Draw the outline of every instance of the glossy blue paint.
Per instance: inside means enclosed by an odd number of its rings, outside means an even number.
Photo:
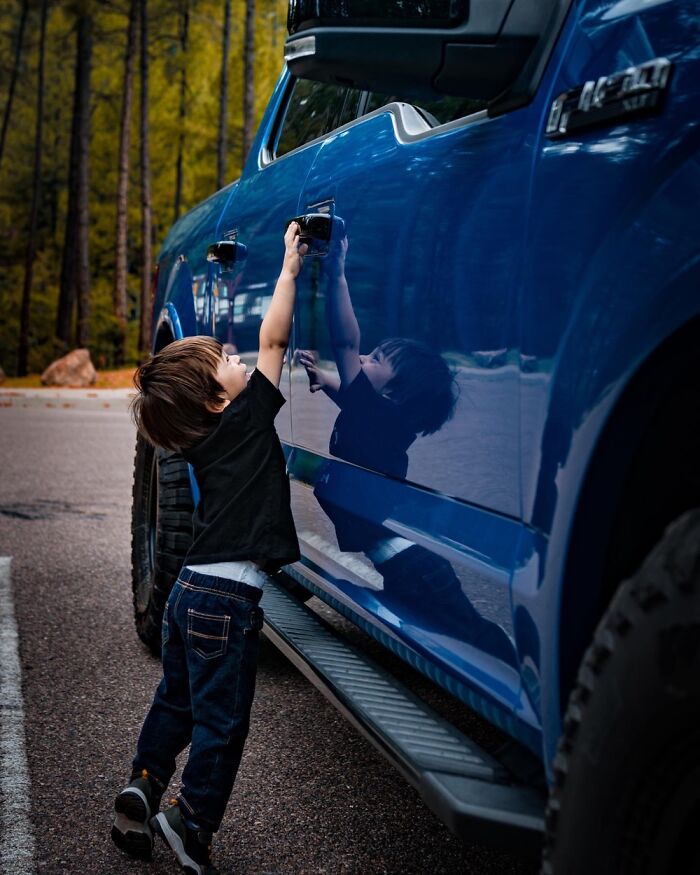
[[[208,334],[212,331],[213,308],[211,289],[212,268],[206,259],[207,247],[219,239],[219,223],[224,209],[235,191],[237,184],[233,183],[215,194],[186,214],[172,227],[163,244],[159,257],[159,282],[154,309],[154,314],[159,314],[166,302],[172,303],[178,313],[185,335]]]
[[[338,563],[350,572],[362,561],[375,584],[370,610],[385,627],[398,629],[402,638],[512,715],[519,697],[520,679],[515,669],[509,587],[519,529],[518,387],[515,306],[525,230],[526,190],[516,182],[527,173],[529,156],[519,127],[507,117],[490,120],[482,117],[435,134],[411,107],[397,102],[325,140],[305,181],[299,212],[332,197],[336,215],[344,220],[348,244],[344,275],[349,321],[356,320],[362,353],[368,355],[384,341],[395,337],[413,359],[391,373],[413,400],[394,407],[395,417],[383,416],[383,430],[357,404],[340,408],[320,392],[310,394],[304,368],[292,369],[292,423],[294,442],[323,458],[335,456],[356,464],[325,463],[325,487],[294,492],[293,509],[299,519],[310,518],[311,541],[305,528],[299,535],[307,553],[321,530]],[[337,380],[346,340],[343,328],[331,331],[329,311],[339,288],[315,264],[300,278],[295,319],[295,347],[312,350],[330,377]],[[443,393],[450,367],[457,400],[448,420],[437,419],[430,435],[399,436],[402,420],[429,412],[433,399]],[[405,556],[386,561],[383,553],[394,548],[396,535]],[[457,183],[470,196],[454,198]],[[323,265],[328,273],[334,248]],[[482,161],[494,167],[484,175]],[[360,602],[367,589],[352,597]]]
[[[565,576],[575,513],[593,455],[625,389],[659,345],[699,314],[700,253],[696,209],[699,198],[700,3],[675,0],[584,0],[573,5],[531,104],[491,120],[482,114],[434,129],[412,106],[395,102],[275,160],[274,143],[291,84],[286,72],[280,77],[239,182],[219,192],[176,223],[162,250],[157,311],[177,312],[184,334],[212,333],[253,363],[257,350],[257,332],[281,264],[283,222],[324,202],[345,227],[348,248],[343,271],[337,271],[340,230],[326,259],[307,259],[299,282],[291,351],[308,350],[331,382],[347,373],[349,338],[364,356],[349,367],[368,381],[358,395],[311,391],[304,360],[292,355],[281,388],[289,402],[276,422],[288,457],[295,517],[313,590],[399,654],[541,755],[547,768],[555,751],[566,690],[560,690],[560,661],[582,655],[560,626],[563,600],[592,627],[598,584],[570,593]],[[618,121],[554,141],[543,135],[552,100],[570,87],[663,56],[674,64],[665,104],[657,115]],[[228,272],[205,264],[206,245],[234,232],[248,250],[247,260]],[[446,367],[458,389],[450,413],[435,414],[426,435],[414,426],[436,406]],[[637,436],[632,421],[619,452],[632,453]],[[421,383],[420,362],[434,376]],[[381,343],[399,338],[385,355]]]
[[[516,522],[494,514],[487,515],[474,507],[389,479],[380,479],[368,470],[339,461],[327,461],[296,446],[287,461],[293,484],[293,506],[304,557],[332,570],[328,587],[339,600],[365,610],[408,646],[429,657],[444,670],[486,692],[489,699],[509,713],[516,707],[520,684],[513,645],[503,626],[510,624],[509,613],[497,617],[504,625],[483,617],[464,596],[463,590],[470,586],[477,592],[476,603],[488,606],[491,589],[501,586],[507,589],[519,528]],[[331,530],[333,521],[337,528],[350,524],[356,537],[365,539],[361,529],[384,532],[386,537],[407,542],[409,568],[424,568],[425,582],[408,587],[375,558],[360,557],[356,549],[351,555],[339,548]],[[319,498],[315,507],[303,501],[311,486]],[[326,487],[329,481],[335,485],[332,494]]]
[[[699,43],[698,4],[667,3],[652,6],[627,4],[587,3],[545,96],[543,117],[551,97],[581,82],[658,57],[669,57],[674,67],[663,115],[613,125],[553,143],[540,136],[532,183],[530,222],[527,243],[528,260],[522,294],[522,351],[529,365],[521,380],[523,519],[550,541],[535,552],[539,581],[530,580],[530,567],[516,575],[512,603],[542,617],[537,623],[542,637],[542,717],[545,728],[545,762],[551,761],[560,732],[559,672],[561,631],[557,621],[565,587],[564,572],[571,524],[587,466],[619,396],[643,362],[670,335],[698,312],[697,275],[691,276],[698,251],[697,224],[682,205],[694,203],[699,193],[697,112],[700,84],[696,58],[686,48]],[[586,593],[575,594],[584,617],[598,594],[594,586]],[[640,434],[630,434],[621,445],[629,457]]]

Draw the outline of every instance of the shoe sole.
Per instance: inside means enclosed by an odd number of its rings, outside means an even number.
[[[154,843],[152,830],[149,824],[150,808],[144,794],[136,788],[131,788],[120,793],[115,802],[115,810],[116,814],[111,833],[112,839],[118,848],[132,857],[139,859],[150,860]]]
[[[160,813],[151,819],[151,824],[154,830],[170,848],[175,854],[184,871],[192,875],[204,875],[205,869],[189,857],[185,850],[183,842],[181,838],[172,828],[168,822],[164,813]]]

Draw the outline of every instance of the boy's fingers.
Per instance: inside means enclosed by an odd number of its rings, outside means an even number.
[[[308,250],[309,246],[305,243],[301,243],[303,244],[299,245],[298,250],[300,256],[304,256]]]

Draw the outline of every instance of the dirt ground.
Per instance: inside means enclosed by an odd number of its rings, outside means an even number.
[[[97,389],[131,388],[133,383],[134,368],[122,368],[124,369],[98,371],[97,382],[90,388]],[[0,385],[5,389],[42,388],[39,374],[32,374],[25,377],[9,377]]]

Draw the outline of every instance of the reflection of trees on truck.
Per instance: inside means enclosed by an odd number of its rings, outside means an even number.
[[[212,284],[212,334],[223,343],[232,345],[237,352],[255,349],[261,319],[269,304],[271,297],[271,293],[266,284],[261,284],[262,288],[240,286],[243,274],[239,273],[233,278],[220,278]]]

